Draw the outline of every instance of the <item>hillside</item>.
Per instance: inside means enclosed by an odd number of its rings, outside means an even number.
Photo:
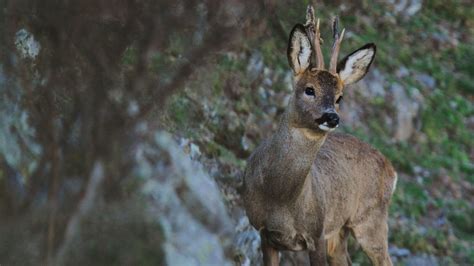
[[[286,55],[289,33],[295,23],[303,23],[307,1],[256,1],[247,3],[236,1],[109,1],[76,3],[22,0],[1,3],[0,84],[0,166],[0,265],[133,265],[260,265],[259,235],[248,223],[239,193],[247,158],[257,146],[274,131],[292,93],[292,77]],[[329,20],[336,13],[346,31],[340,58],[369,42],[377,44],[377,55],[368,75],[360,82],[346,88],[341,106],[341,126],[336,130],[354,135],[381,151],[395,165],[399,180],[390,208],[389,231],[390,254],[395,265],[474,265],[474,37],[474,5],[465,0],[358,1],[347,3],[340,1],[317,1],[316,11],[322,22],[323,54],[329,54],[330,33]],[[350,249],[354,264],[369,265],[369,260],[352,239]],[[299,265],[308,259],[301,253],[283,252],[283,265]]]

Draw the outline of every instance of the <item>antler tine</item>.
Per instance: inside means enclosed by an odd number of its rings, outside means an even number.
[[[320,26],[320,20],[318,19],[316,24],[316,26],[314,22],[315,20],[315,16],[313,7],[310,5],[308,5],[306,19],[306,23],[305,25],[307,29],[308,35],[308,36],[313,43],[313,50],[316,55],[316,68],[319,69],[324,69],[324,60],[321,48],[321,44],[320,31],[319,24]]]
[[[305,25],[307,26],[311,24],[314,26],[315,25],[314,23],[315,17],[314,12],[314,8],[310,5],[309,4],[307,8],[306,19],[306,23]]]
[[[339,21],[337,15],[333,20],[333,34],[334,42],[331,55],[329,72],[336,74],[337,68],[337,64],[338,56],[340,48],[340,45],[344,36],[345,30],[344,28],[339,36],[338,27]]]
[[[317,58],[317,68],[320,69],[324,69],[324,60],[321,48],[321,44],[320,29],[320,21],[318,18],[316,28],[316,32],[314,38],[314,44],[316,52]]]
[[[336,17],[333,18],[332,28],[333,32],[333,37],[335,40],[338,39],[339,35],[338,28],[339,24],[339,20],[337,15]]]

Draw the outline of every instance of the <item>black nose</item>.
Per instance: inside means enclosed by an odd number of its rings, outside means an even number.
[[[339,123],[339,117],[337,113],[331,112],[327,112],[329,113],[324,113],[321,120],[327,123],[329,127],[333,128],[337,126]]]

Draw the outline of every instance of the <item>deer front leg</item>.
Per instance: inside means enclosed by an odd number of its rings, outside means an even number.
[[[263,265],[266,266],[278,266],[279,264],[279,255],[278,250],[277,250],[270,245],[269,246],[268,240],[263,232],[260,233],[261,239],[261,248],[263,256]]]
[[[326,247],[326,242],[322,233],[320,237],[319,235],[318,241],[315,244],[316,248],[314,251],[310,251],[309,253],[310,261],[310,265],[313,266],[327,266]]]

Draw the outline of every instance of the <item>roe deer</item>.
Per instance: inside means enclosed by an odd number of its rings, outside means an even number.
[[[260,232],[264,265],[279,265],[279,250],[308,250],[311,265],[347,265],[352,263],[347,251],[347,239],[350,233],[354,236],[374,265],[392,265],[388,252],[388,228],[387,224],[389,203],[396,185],[397,175],[389,161],[380,153],[369,145],[350,135],[331,133],[338,126],[339,118],[337,111],[342,97],[344,86],[359,81],[367,72],[376,54],[376,46],[370,42],[336,63],[344,30],[339,34],[337,17],[332,24],[334,40],[329,69],[325,71],[320,41],[319,20],[315,23],[313,7],[309,6],[305,25],[297,24],[291,31],[287,56],[294,75],[294,92],[274,135],[259,145],[250,157],[244,175],[243,198],[246,212],[252,225]]]

